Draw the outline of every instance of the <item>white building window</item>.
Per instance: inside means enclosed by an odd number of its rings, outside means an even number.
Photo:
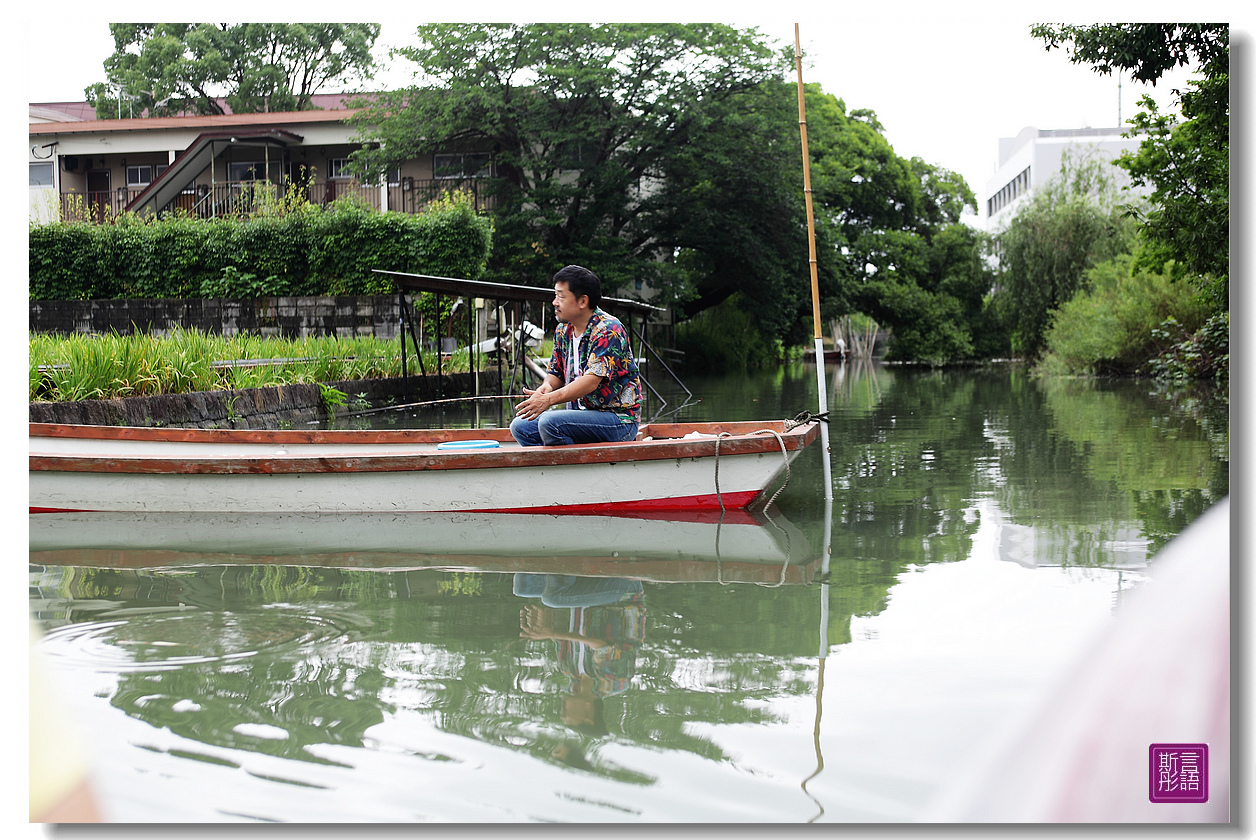
[[[30,187],[49,187],[54,186],[54,169],[52,163],[31,163],[29,169]]]
[[[148,186],[152,182],[154,173],[154,167],[150,165],[137,165],[126,167],[126,180],[127,186],[132,188]]]
[[[399,187],[401,184],[401,169],[398,167],[387,172],[387,186],[391,188]],[[380,186],[380,179],[375,179],[363,185],[365,186],[376,187]],[[352,176],[345,175],[346,178]]]
[[[328,160],[328,178],[334,180],[348,180],[353,178],[353,175],[349,168],[349,158],[332,158]]]
[[[234,161],[228,163],[228,180],[233,181],[248,181],[261,180],[265,178],[265,161]]]
[[[487,153],[469,153],[465,154],[434,154],[433,168],[435,179],[454,179],[491,176],[491,155]]]

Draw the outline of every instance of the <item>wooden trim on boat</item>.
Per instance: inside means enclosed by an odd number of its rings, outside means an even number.
[[[611,443],[597,443],[555,447],[528,447],[483,450],[380,454],[308,455],[292,454],[245,456],[237,455],[187,457],[173,455],[78,455],[30,454],[30,471],[143,474],[290,474],[382,472],[533,467],[712,457],[717,453],[717,437],[665,438]],[[50,425],[47,437],[82,437],[81,430],[88,429],[100,439],[171,440],[203,442],[310,443],[342,443],[368,447],[373,443],[410,442],[427,445],[446,440],[490,437],[487,432],[510,435],[508,430],[408,430],[377,432],[321,431],[177,430]],[[815,422],[784,432],[784,421],[732,423],[646,426],[647,435],[697,429],[716,433],[727,431],[733,436],[718,439],[720,457],[779,452],[783,443],[786,451],[802,449],[819,435]],[[31,424],[32,438],[39,435],[44,424]],[[150,436],[154,431],[167,434]]]
[[[489,439],[507,443],[514,441],[508,429],[400,429],[378,430],[270,430],[108,426],[41,423],[33,422],[29,424],[29,437],[210,443],[307,444],[333,444],[414,443],[419,445],[462,440]],[[640,426],[637,442],[649,437],[657,440],[680,438],[695,430],[714,435],[723,434],[742,435],[764,430],[785,434],[785,420],[682,423],[650,423]]]
[[[260,430],[238,429],[191,429],[164,427],[131,427],[33,423],[29,423],[29,437],[71,438],[93,440],[164,441],[186,443],[250,443],[283,445],[306,444],[339,444],[354,445],[391,443],[425,445],[457,440],[486,439],[508,442],[513,440],[508,429],[452,429],[440,430],[418,429],[378,430]]]

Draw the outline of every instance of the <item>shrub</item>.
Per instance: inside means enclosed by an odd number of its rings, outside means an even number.
[[[101,335],[75,334],[64,336],[33,334],[28,336],[29,400],[76,400],[261,387],[280,385],[400,376],[400,349],[397,341],[368,337],[343,338],[321,337],[287,339],[239,334],[225,336],[175,328],[166,337],[149,334],[118,335],[115,331]],[[443,363],[447,372],[470,370],[470,358],[465,349]],[[217,361],[266,358],[270,363],[250,366],[216,365]],[[424,353],[428,369],[436,367],[435,353]]]
[[[287,211],[248,218],[198,219],[175,214],[159,219],[122,214],[109,223],[61,222],[29,226],[29,296],[31,300],[64,300],[217,296],[225,291],[253,296],[287,295],[378,294],[393,291],[391,280],[372,271],[380,269],[472,279],[482,276],[492,247],[492,222],[476,213],[467,194],[439,200],[419,215],[375,211],[361,204],[341,200],[325,210],[299,203]]]
[[[1183,335],[1184,331],[1174,318],[1168,319],[1158,330],[1158,338],[1170,343],[1168,347],[1149,362],[1148,368],[1157,379],[1176,381],[1210,379],[1219,386],[1228,387],[1229,335],[1229,320],[1228,311],[1210,317],[1200,329],[1189,335]]]
[[[751,369],[777,361],[781,355],[776,343],[771,341],[757,328],[755,319],[741,308],[742,298],[740,292],[720,304],[699,314],[692,319],[679,325],[676,332],[676,345],[684,354],[686,369],[696,373]]]
[[[1042,370],[1050,372],[1093,374],[1130,374],[1145,371],[1149,360],[1163,352],[1172,343],[1163,327],[1168,322],[1179,324],[1184,334],[1191,334],[1202,325],[1206,317],[1206,310],[1197,293],[1186,281],[1173,279],[1168,275],[1134,268],[1136,257],[1126,254],[1096,266],[1085,273],[1089,290],[1078,294],[1059,308],[1046,334],[1047,357]]]

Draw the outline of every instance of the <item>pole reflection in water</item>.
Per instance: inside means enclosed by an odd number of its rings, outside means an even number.
[[[814,822],[824,815],[825,811],[822,803],[807,790],[807,783],[821,774],[825,765],[821,745],[821,729],[825,667],[829,652],[828,626],[830,609],[829,588],[832,536],[832,494],[828,493],[825,500],[824,534],[823,545],[820,556],[820,569],[816,577],[819,584],[820,600],[819,644],[817,669],[815,721],[813,731],[816,760],[816,770],[802,782],[802,788],[819,808],[819,812],[807,822]]]

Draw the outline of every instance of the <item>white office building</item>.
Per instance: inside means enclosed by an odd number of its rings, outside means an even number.
[[[982,210],[986,231],[995,232],[1004,227],[1027,198],[1060,172],[1062,160],[1066,151],[1084,154],[1094,154],[1108,160],[1116,159],[1123,150],[1137,151],[1141,139],[1123,137],[1124,128],[1092,128],[1049,130],[1026,127],[1016,137],[999,139],[999,166],[986,183]],[[1130,184],[1126,170],[1113,166],[1112,175],[1119,188]]]

